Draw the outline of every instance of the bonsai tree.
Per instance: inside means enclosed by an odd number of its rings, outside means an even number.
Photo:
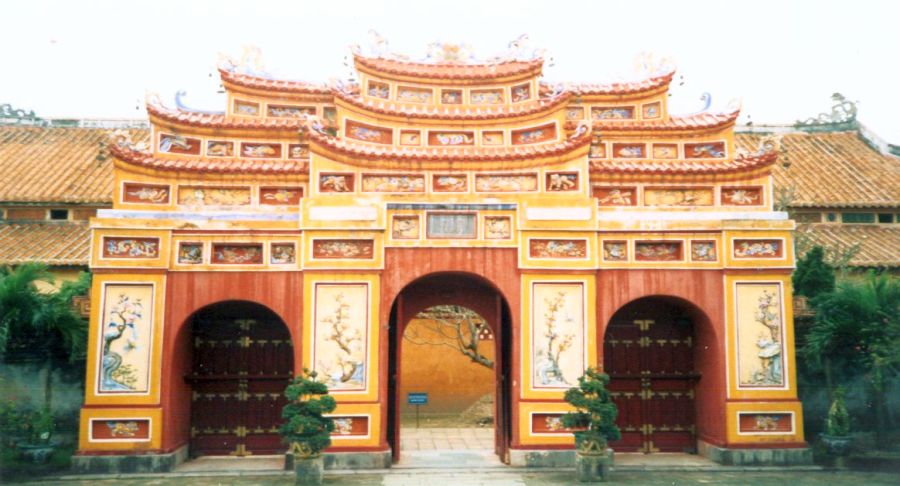
[[[608,440],[618,440],[621,436],[615,421],[618,413],[617,406],[611,401],[610,394],[606,387],[609,382],[609,376],[594,368],[588,368],[578,380],[578,387],[567,390],[563,398],[578,411],[564,414],[561,421],[566,428],[575,429],[576,449],[579,454],[588,455],[601,455],[606,453],[607,444]]]
[[[322,415],[332,412],[336,407],[336,400],[328,394],[327,384],[316,380],[317,372],[305,369],[285,388],[285,394],[289,402],[283,409],[282,417],[287,421],[280,426],[280,432],[284,439],[291,446],[291,451],[297,458],[306,459],[319,457],[322,451],[331,444],[330,434],[335,429],[333,420]]]

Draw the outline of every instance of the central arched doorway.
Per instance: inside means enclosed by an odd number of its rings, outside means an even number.
[[[465,408],[482,410],[478,417],[461,417],[460,426],[470,430],[493,430],[493,434],[485,436],[480,432],[474,437],[456,437],[467,448],[478,448],[479,443],[493,449],[500,459],[507,463],[511,430],[509,381],[511,322],[508,304],[499,291],[483,278],[469,274],[448,272],[427,275],[405,286],[394,301],[390,315],[389,390],[389,405],[387,435],[395,461],[399,460],[403,449],[401,428],[414,427],[408,393],[433,391],[429,393],[430,404],[438,397],[440,406],[453,413],[461,410],[448,405],[446,398],[455,394],[467,402]],[[438,371],[429,376],[419,373],[414,388],[404,381],[404,376],[411,382],[409,370],[418,363]],[[443,332],[448,341],[459,341],[449,346],[440,343],[439,335]],[[441,429],[453,429],[453,422],[436,424]],[[477,402],[490,397],[493,403],[486,406]],[[452,440],[444,441],[445,447],[456,448]],[[441,450],[440,441],[435,442],[437,449]],[[478,380],[474,384],[465,380]],[[457,367],[456,371],[444,368]]]
[[[634,301],[620,308],[609,321],[604,338],[604,369],[611,379],[609,388],[619,411],[617,422],[623,437],[610,445],[617,451],[626,452],[695,452],[697,435],[696,425],[695,386],[701,377],[695,366],[696,328],[706,323],[702,314],[688,302],[668,297],[646,297]]]
[[[285,449],[277,430],[281,422],[281,411],[286,402],[283,391],[291,378],[294,368],[291,336],[283,321],[271,310],[259,304],[243,301],[227,301],[205,307],[192,315],[190,325],[192,340],[192,369],[186,380],[191,386],[191,431],[190,448],[192,456],[271,454],[282,453]]]

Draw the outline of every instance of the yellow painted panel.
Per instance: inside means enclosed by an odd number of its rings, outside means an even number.
[[[91,268],[164,268],[168,262],[169,244],[169,235],[168,231],[134,229],[118,229],[114,230],[102,229],[95,229],[92,233]],[[138,240],[143,238],[152,238],[158,240],[153,244],[155,252],[154,257],[143,257],[148,249],[128,239]],[[111,249],[122,254],[118,255],[112,254]],[[134,228],[134,221],[129,225]]]
[[[557,414],[569,412],[575,409],[565,402],[519,402],[519,435],[521,444],[530,446],[541,445],[574,445],[574,437],[572,433],[566,431],[552,432],[536,432],[532,430],[533,416],[536,414]]]
[[[348,418],[352,420],[364,416],[368,423],[367,434],[363,436],[359,435],[342,434],[350,424],[345,421],[336,424],[336,429],[332,436],[332,447],[338,449],[344,447],[371,447],[378,446],[381,433],[381,408],[379,404],[364,404],[342,403],[328,416],[336,418]]]
[[[798,401],[787,401],[769,402],[762,401],[758,402],[726,402],[727,441],[732,444],[761,444],[798,443],[804,441],[803,417],[802,404]],[[741,429],[740,418],[741,414],[756,415],[763,415],[758,422],[753,423],[752,427]],[[767,417],[776,418],[778,422],[790,420],[790,431],[777,431],[787,424],[777,424]]]
[[[79,433],[79,451],[110,451],[139,452],[145,450],[157,450],[161,448],[162,427],[161,423],[162,409],[158,408],[85,408],[81,410]],[[140,437],[140,434],[126,428],[121,429],[102,438],[94,435],[93,428],[107,426],[107,422],[133,422],[149,422],[149,437]]]

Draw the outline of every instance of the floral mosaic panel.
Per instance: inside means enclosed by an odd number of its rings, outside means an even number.
[[[364,192],[390,192],[413,193],[421,193],[425,192],[425,179],[424,175],[407,174],[363,174],[361,177],[361,190]]]
[[[738,365],[738,385],[745,388],[766,387],[785,387],[784,330],[781,286],[779,282],[772,283],[736,283],[735,288],[735,304]]]
[[[612,187],[594,186],[592,189],[592,196],[598,199],[598,203],[602,206],[633,206],[637,204],[637,187]]]
[[[410,215],[408,216],[394,216],[392,220],[391,229],[391,235],[392,239],[418,239],[420,235],[420,220],[418,216],[414,215]]]
[[[441,89],[441,103],[446,104],[462,104],[463,98],[463,94],[462,90],[454,89]]]
[[[369,416],[332,416],[335,425],[335,429],[332,433],[332,437],[339,439],[342,437],[369,436]]]
[[[619,120],[634,119],[634,106],[611,106],[609,107],[591,107],[591,118],[595,120]]]
[[[646,158],[647,156],[645,144],[639,143],[612,143],[612,157],[617,158]]]
[[[503,145],[504,135],[502,131],[482,131],[482,145],[487,146],[494,146]]]
[[[546,190],[549,192],[558,192],[575,191],[579,190],[579,178],[577,172],[548,172],[546,175]]]
[[[536,389],[566,389],[575,386],[585,367],[584,347],[585,333],[584,284],[579,282],[534,282],[532,288],[531,335],[531,366],[532,386]]]
[[[748,206],[763,205],[762,191],[762,187],[757,186],[755,187],[723,187],[721,190],[721,205]]]
[[[515,130],[511,130],[511,141],[513,145],[522,145],[538,143],[553,140],[555,140],[557,135],[555,123],[549,123],[541,126]]]
[[[167,185],[160,185],[136,183],[124,183],[122,197],[123,202],[130,203],[155,204],[168,204],[170,200],[170,187]]]
[[[570,106],[566,108],[566,120],[580,120],[584,119],[584,107],[576,106]]]
[[[421,133],[416,130],[402,130],[400,133],[400,145],[421,145]]]
[[[524,84],[513,86],[511,89],[511,101],[514,103],[526,101],[531,98],[531,87],[530,83],[524,83]]]
[[[367,387],[367,355],[369,335],[369,288],[367,284],[334,284],[316,283],[314,302],[313,351],[312,355],[313,367],[332,391],[364,391]]]
[[[743,433],[781,433],[788,434],[793,432],[793,414],[789,413],[739,413],[739,431]]]
[[[202,264],[204,260],[204,247],[203,243],[197,242],[180,242],[178,246],[177,262],[180,264],[191,265],[198,264]]]
[[[531,258],[540,259],[582,259],[587,257],[587,241],[582,239],[571,240],[565,239],[540,239],[536,238],[529,240],[529,254]]]
[[[705,142],[701,143],[688,143],[684,144],[685,158],[724,158],[726,155],[724,142]]]
[[[484,89],[482,90],[471,90],[470,95],[470,100],[471,104],[500,104],[504,102],[503,89]]]
[[[275,105],[271,104],[267,106],[267,116],[279,118],[301,118],[307,116],[316,116],[316,106]]]
[[[288,144],[288,158],[293,159],[308,159],[310,154],[309,148],[309,144]]]
[[[98,441],[115,441],[120,440],[125,441],[148,440],[150,437],[150,421],[146,419],[128,419],[106,420],[91,419],[90,436],[91,440]]]
[[[285,243],[272,243],[270,250],[270,263],[275,265],[292,264],[296,263],[296,244],[291,242],[287,242]]]
[[[235,100],[233,106],[234,110],[233,110],[236,115],[254,116],[258,116],[260,113],[260,104],[241,100]]]
[[[388,84],[374,81],[368,81],[368,87],[367,92],[368,96],[384,99],[388,99],[390,95],[390,89]]]
[[[211,263],[216,264],[239,265],[256,265],[263,264],[263,247],[262,243],[212,243]]]
[[[433,98],[433,89],[402,86],[398,86],[397,99],[401,101],[420,103],[431,103]]]
[[[451,132],[437,131],[433,131],[428,134],[428,145],[447,146],[463,146],[474,145],[475,139],[474,132],[468,131],[455,131]]]
[[[282,145],[279,143],[257,143],[241,142],[241,155],[245,157],[258,158],[280,158],[282,153]]]
[[[635,261],[679,261],[683,259],[682,248],[682,242],[678,241],[667,241],[655,242],[639,241],[635,243]]]
[[[691,241],[691,260],[701,262],[712,262],[717,261],[716,245],[715,241]]]
[[[604,241],[602,247],[603,260],[605,261],[618,262],[627,261],[628,258],[627,241]]]
[[[784,242],[779,239],[734,239],[734,258],[756,259],[775,258],[783,258]]]
[[[145,394],[149,392],[150,382],[150,365],[154,320],[154,286],[150,284],[118,284],[106,283],[103,287],[103,297],[100,340],[100,367],[97,388],[98,394]]]
[[[303,195],[303,187],[261,187],[259,191],[260,193],[260,204],[265,205],[288,206],[294,206],[298,205]]]
[[[353,192],[354,188],[354,174],[338,173],[321,173],[319,176],[319,191],[325,193],[340,193]]]
[[[225,206],[230,206],[249,205],[251,202],[251,191],[249,187],[218,187],[196,186],[179,186],[178,191],[178,204],[184,205]]]
[[[166,134],[160,134],[158,152],[193,155],[200,155],[201,147],[201,140],[196,138],[191,138],[180,135]]]
[[[512,228],[511,218],[507,216],[487,216],[485,219],[484,238],[490,240],[507,240],[512,238],[511,228]]]
[[[531,416],[531,432],[535,434],[571,434],[572,431],[564,426],[562,422],[562,413],[533,413]]]
[[[654,119],[662,117],[661,108],[661,102],[655,102],[653,103],[642,104],[642,119]]]
[[[312,246],[312,255],[314,259],[372,259],[374,256],[374,240],[346,239],[314,239]]]
[[[465,174],[433,174],[432,187],[434,192],[468,192],[468,176]]]
[[[538,188],[538,179],[537,174],[531,173],[526,174],[475,174],[475,187],[477,192],[523,192],[536,191]]]
[[[234,157],[234,142],[225,140],[209,140],[207,142],[206,155],[212,157]]]
[[[644,203],[648,206],[708,206],[713,205],[714,201],[713,196],[713,189],[704,187],[694,188],[653,188],[647,187],[644,191]]]
[[[653,158],[664,159],[674,159],[678,157],[678,148],[677,144],[653,144]]]
[[[373,126],[347,120],[345,123],[345,136],[354,139],[366,142],[384,144],[391,144],[393,140],[393,130],[389,128]]]
[[[116,259],[154,259],[159,257],[160,246],[160,242],[159,238],[110,237],[103,237],[103,247],[102,252],[103,258]]]

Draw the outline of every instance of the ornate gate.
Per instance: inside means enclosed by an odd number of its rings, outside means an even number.
[[[622,433],[622,439],[610,445],[617,451],[660,452],[677,452],[692,451],[696,448],[695,432],[694,384],[700,376],[693,371],[693,327],[691,321],[676,305],[657,299],[646,299],[628,305],[613,316],[607,329],[604,344],[604,368],[611,378],[609,389],[619,410],[618,424]]]
[[[193,373],[186,378],[192,387],[191,428],[191,454],[196,455],[231,455],[270,454],[281,453],[286,449],[278,433],[282,409],[286,402],[283,392],[293,373],[293,356],[290,333],[278,317],[265,308],[244,303],[239,307],[227,302],[195,316],[193,332]]]

